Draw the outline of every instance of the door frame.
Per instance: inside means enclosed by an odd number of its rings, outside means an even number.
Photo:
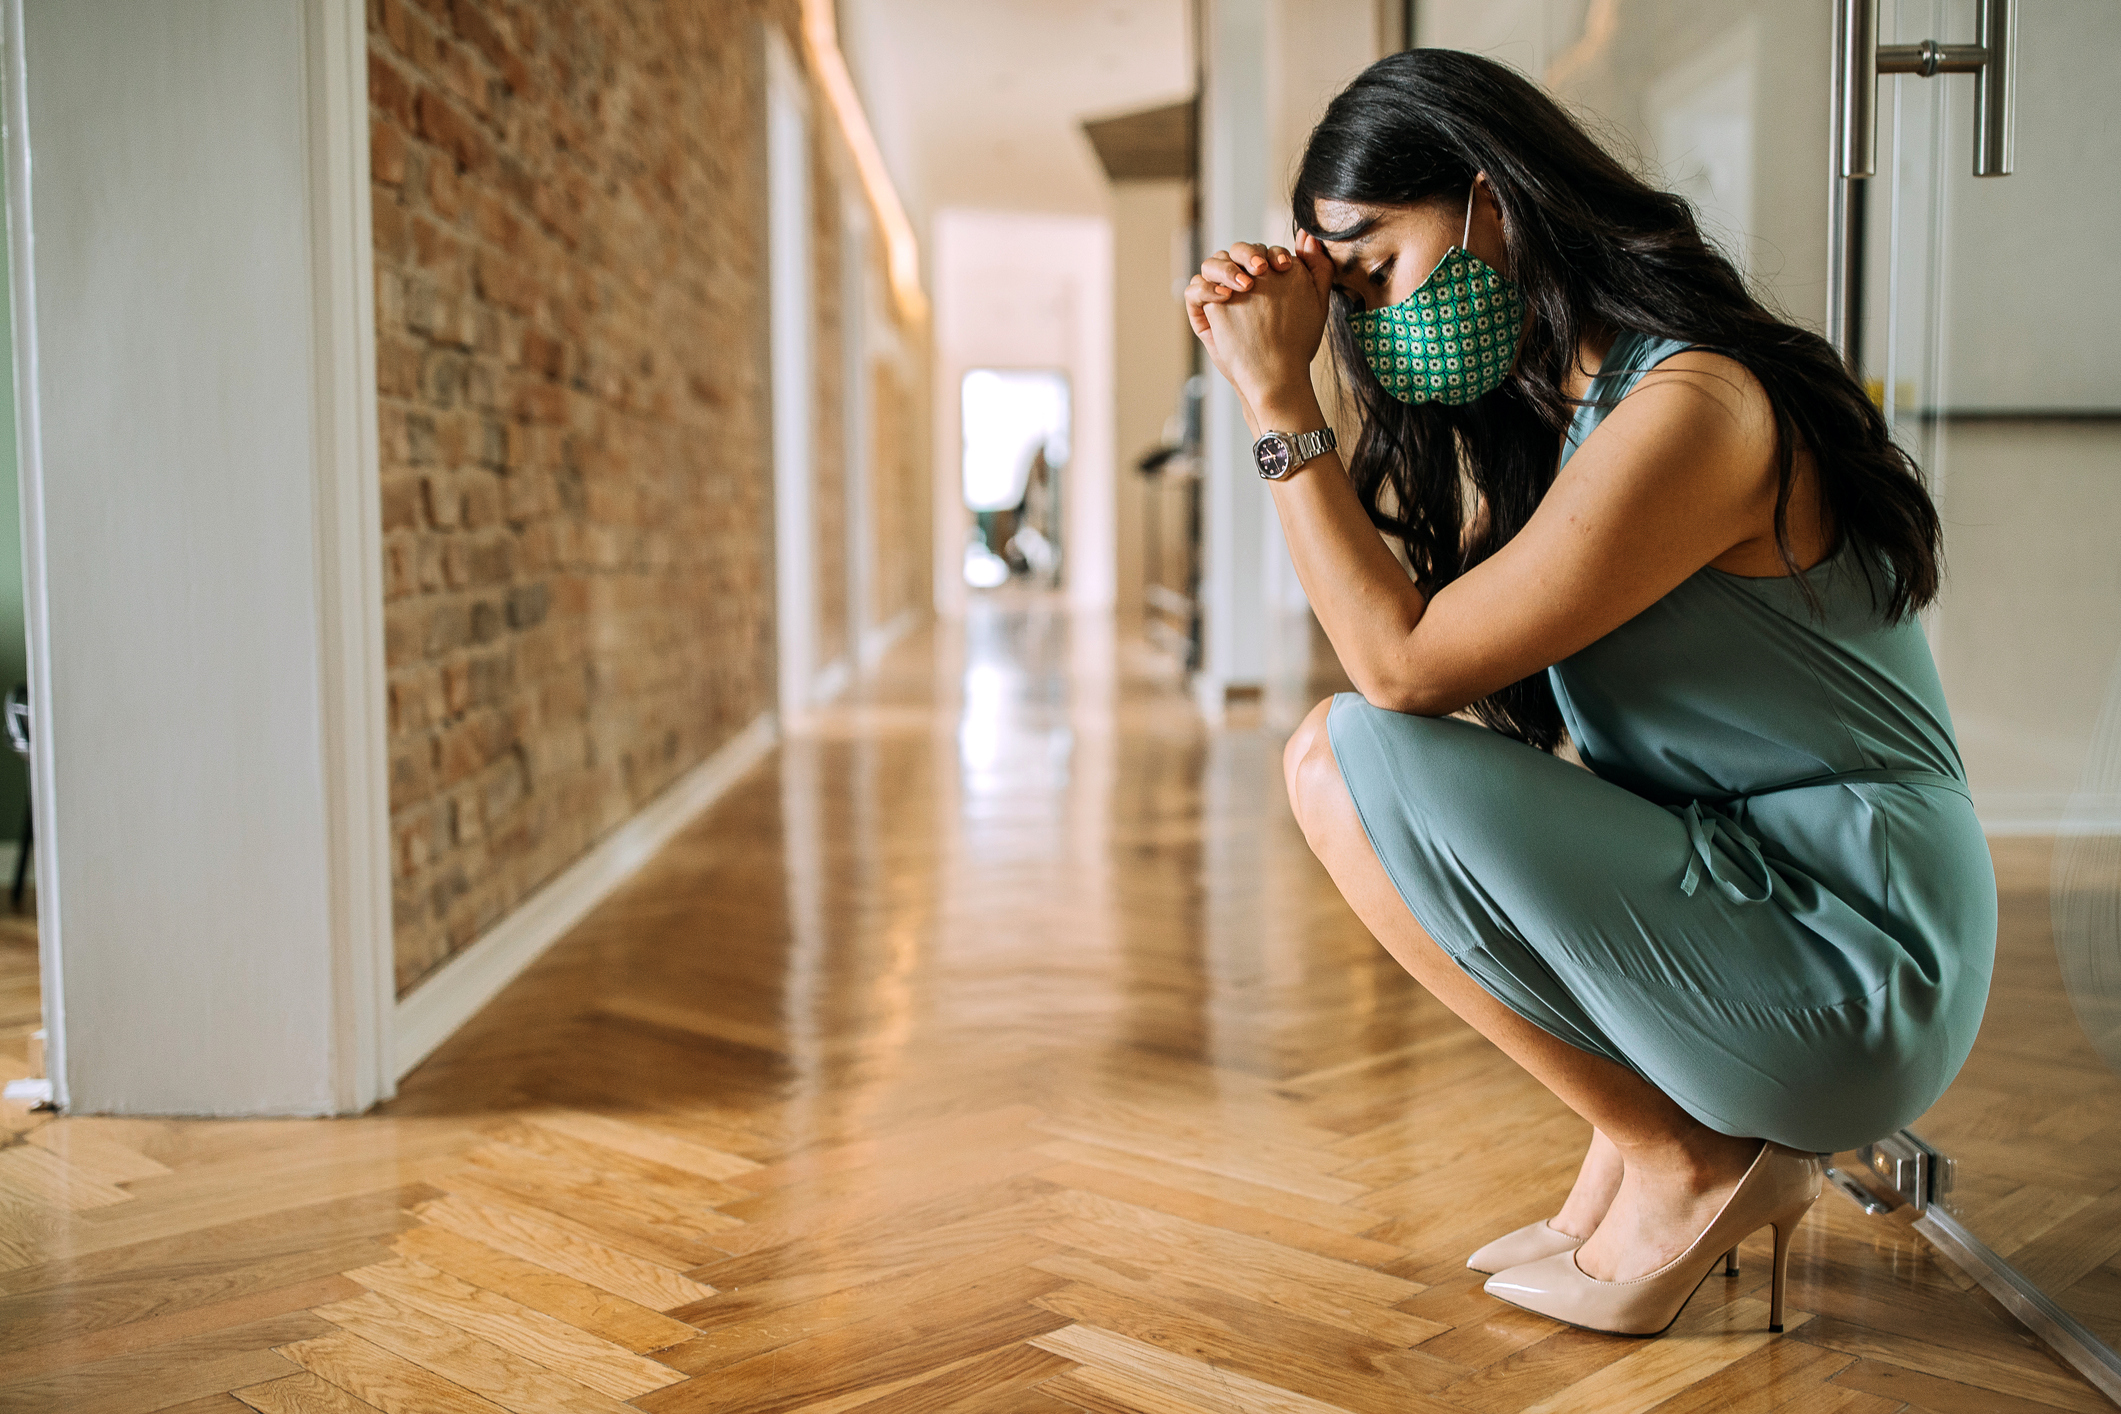
[[[111,463],[163,477],[158,496],[218,460],[219,486],[240,490],[260,453],[214,443],[227,426],[148,403],[130,429],[98,423],[40,340],[40,295],[53,295],[50,320],[109,320],[111,311],[87,295],[76,250],[55,288],[41,291],[34,153],[44,160],[61,221],[81,221],[87,190],[122,190],[136,139],[170,120],[148,93],[90,137],[32,131],[35,85],[52,64],[154,43],[156,12],[120,5],[42,11],[51,44],[30,56],[25,0],[3,0],[7,202],[32,730],[31,767],[41,975],[52,1103],[114,1113],[354,1114],[393,1094],[394,939],[391,902],[366,7],[356,0],[220,0],[212,17],[285,69],[247,95],[225,94],[209,70],[171,73],[173,91],[203,130],[183,150],[203,190],[236,190],[274,216],[279,268],[260,275],[302,287],[267,340],[212,347],[241,392],[293,367],[308,395],[258,418],[306,444],[305,488],[270,507],[195,522],[213,543],[175,546],[154,567],[122,563],[122,545],[149,532],[122,495],[82,524],[54,493],[80,467]],[[98,756],[137,757],[144,746],[177,760],[228,693],[256,689],[312,704],[315,717],[252,755],[302,757],[257,800],[257,771],[193,772],[207,788],[185,795],[149,779],[134,786],[139,831],[169,841],[160,869],[212,878],[263,865],[235,858],[245,818],[294,819],[321,846],[272,883],[275,916],[302,920],[291,932],[244,918],[239,897],[205,957],[170,960],[171,942],[197,941],[160,901],[127,890],[124,842],[104,837],[74,791],[116,788],[92,768]],[[263,681],[156,680],[154,663],[177,610],[154,601],[146,576],[173,567],[166,600],[207,579],[237,593],[307,593],[306,624],[268,645],[245,639],[248,626],[201,615],[184,621],[195,664],[235,664]],[[53,618],[96,621],[97,578],[135,578],[141,610],[96,629],[99,658],[55,653]],[[139,224],[104,228],[104,245],[120,254],[148,228],[166,259],[198,244],[201,280],[224,273],[213,233]],[[171,345],[201,296],[173,287],[107,335]],[[111,977],[171,972],[254,981],[232,995],[207,985],[113,989]],[[134,1028],[140,1006],[159,1009],[158,1031],[198,1038],[182,1067]],[[273,163],[231,173],[253,140],[272,144]],[[285,536],[271,565],[249,538],[266,526]],[[281,133],[257,133],[257,104],[280,104]],[[73,936],[68,924],[86,899],[95,901],[98,926]],[[137,216],[115,198],[94,208],[106,223]],[[277,1012],[315,1018],[315,1024],[257,1025]],[[127,709],[159,698],[169,705],[144,721]],[[307,505],[307,542],[287,519]],[[111,556],[80,555],[83,543],[111,546]]]

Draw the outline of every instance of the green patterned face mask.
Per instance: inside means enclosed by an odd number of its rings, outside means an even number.
[[[1517,286],[1465,249],[1473,203],[1469,192],[1466,232],[1415,291],[1399,303],[1374,311],[1351,313],[1350,321],[1357,347],[1385,390],[1406,404],[1433,401],[1456,405],[1472,401],[1499,386],[1514,363],[1523,324],[1524,302]]]

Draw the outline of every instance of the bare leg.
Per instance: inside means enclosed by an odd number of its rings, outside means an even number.
[[[1624,1175],[1624,1166],[1620,1150],[1603,1131],[1594,1129],[1593,1136],[1571,1190],[1559,1213],[1548,1220],[1550,1226],[1580,1240],[1588,1239],[1603,1220],[1617,1193]]]
[[[1354,911],[1398,962],[1433,995],[1517,1062],[1616,1146],[1624,1168],[1607,1210],[1576,1258],[1586,1274],[1621,1281],[1654,1270],[1678,1254],[1707,1226],[1760,1147],[1760,1140],[1723,1136],[1696,1121],[1662,1092],[1625,1067],[1568,1045],[1519,1016],[1462,971],[1424,931],[1406,907],[1371,846],[1332,753],[1325,721],[1330,702],[1320,702],[1291,739],[1283,757],[1292,807],[1309,843]],[[1581,1223],[1610,1173],[1603,1165],[1570,1220]]]

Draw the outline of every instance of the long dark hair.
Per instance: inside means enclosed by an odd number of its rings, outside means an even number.
[[[1334,99],[1308,142],[1292,198],[1297,224],[1320,239],[1350,240],[1367,228],[1324,230],[1316,212],[1321,200],[1396,207],[1465,194],[1483,172],[1502,213],[1510,272],[1532,312],[1513,373],[1500,388],[1466,405],[1403,404],[1383,389],[1353,343],[1345,294],[1336,290],[1331,344],[1364,422],[1347,464],[1372,522],[1404,544],[1416,581],[1431,594],[1492,554],[1525,526],[1555,477],[1562,435],[1577,405],[1562,390],[1585,330],[1632,331],[1714,349],[1740,362],[1758,379],[1774,408],[1779,482],[1773,529],[1784,565],[1799,574],[1786,527],[1798,446],[1810,449],[1835,530],[1863,547],[1883,580],[1883,616],[1894,621],[1926,606],[1938,593],[1940,523],[1918,470],[1828,342],[1766,309],[1726,257],[1703,239],[1687,201],[1649,186],[1614,159],[1537,86],[1504,65],[1464,52],[1428,48],[1398,53],[1376,62]],[[1502,689],[1473,707],[1486,724],[1550,752],[1564,736],[1558,707],[1543,671]],[[1462,474],[1486,501],[1486,521],[1468,539]],[[1816,590],[1800,576],[1798,583],[1816,608]]]

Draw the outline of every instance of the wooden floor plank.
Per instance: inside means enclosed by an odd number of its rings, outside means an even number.
[[[761,1168],[757,1161],[614,1117],[574,1110],[531,1111],[521,1117],[526,1123],[717,1182]]]
[[[1242,1266],[1203,1260],[1195,1254],[1149,1242],[1122,1240],[1094,1224],[1063,1224],[1040,1230],[1043,1237],[1064,1243],[1068,1250],[1036,1263],[1043,1270],[1114,1289],[1144,1292],[1179,1289],[1215,1292],[1306,1323],[1331,1327],[1395,1349],[1419,1345],[1449,1328],[1375,1303],[1348,1300],[1263,1273],[1250,1273]]]
[[[645,1354],[687,1341],[697,1334],[694,1328],[659,1312],[535,1262],[516,1258],[438,1225],[405,1232],[393,1241],[394,1251],[630,1351]]]
[[[244,1407],[266,1414],[377,1414],[377,1407],[357,1398],[306,1370],[282,1378],[237,1390],[232,1397]]]
[[[27,1143],[0,1150],[0,1201],[80,1212],[132,1201],[132,1194],[95,1178],[39,1144]]]
[[[1666,1335],[1631,1352],[1527,1408],[1524,1414],[1555,1414],[1584,1409],[1612,1410],[1616,1414],[1647,1410],[1777,1339],[1768,1329],[1768,1306],[1762,1301],[1743,1299],[1727,1303],[1690,1303]],[[1795,1330],[1810,1318],[1807,1312],[1786,1312],[1785,1331]]]
[[[90,1337],[102,1331],[160,1321],[184,1322],[190,1314],[259,1298],[271,1299],[268,1293],[314,1281],[381,1259],[388,1251],[371,1241],[362,1240],[285,1253],[262,1261],[217,1261],[202,1251],[185,1263],[146,1266],[135,1272],[52,1287],[0,1299],[0,1369],[14,1351]]]
[[[1246,1376],[1180,1357],[1157,1347],[1091,1327],[1071,1325],[1033,1341],[1040,1348],[1079,1363],[1083,1368],[1063,1378],[1093,1387],[1133,1389],[1170,1398],[1169,1410],[1241,1408],[1261,1414],[1349,1414],[1345,1409]]]
[[[2073,1414],[2110,1414],[2113,1406],[2074,1373],[2028,1343],[2014,1350],[1992,1346],[1977,1352],[1963,1347],[1939,1345],[1873,1330],[1844,1320],[1820,1318],[1800,1338],[1852,1355],[1904,1367],[1939,1378],[2007,1395],[2050,1403]]]
[[[740,1286],[704,1306],[683,1309],[703,1328],[689,1343],[659,1352],[657,1359],[696,1376],[837,1329],[949,1298],[971,1283],[1025,1270],[1053,1250],[1049,1243],[1021,1234],[946,1260],[912,1267],[865,1282],[829,1281],[821,1290],[808,1281],[767,1282],[758,1287]]]
[[[407,1308],[446,1323],[585,1386],[622,1401],[683,1379],[678,1372],[503,1296],[479,1288],[420,1263],[402,1258],[350,1273],[351,1279]]]
[[[1856,1359],[1832,1377],[1833,1383],[1920,1408],[1928,1414],[2049,1414],[2060,1406],[2025,1397],[1966,1384],[1873,1359]]]
[[[358,1294],[363,1288],[341,1275],[334,1274],[124,1324],[103,1327],[86,1334],[0,1353],[0,1387],[125,1354],[160,1347],[188,1337],[244,1325],[266,1318],[305,1310]]]
[[[883,1395],[847,1407],[863,1414],[976,1414],[1011,1401],[1057,1375],[1074,1368],[1074,1362],[1029,1345],[1010,1345]]]
[[[1041,1146],[1041,1151],[1066,1164],[1109,1171],[1219,1201],[1267,1211],[1294,1222],[1356,1236],[1378,1225],[1380,1219],[1374,1213],[1231,1177],[1210,1170],[1126,1150],[1072,1140],[1053,1140]]]
[[[703,1300],[714,1294],[714,1289],[681,1276],[677,1271],[608,1246],[545,1219],[522,1212],[453,1195],[422,1206],[417,1212],[425,1221],[512,1256],[547,1267],[653,1310],[663,1310]]]
[[[271,1347],[330,1331],[329,1322],[302,1311],[280,1315],[72,1366],[64,1371],[0,1387],[0,1410],[7,1414],[145,1414],[178,1403],[291,1373],[293,1367]]]
[[[318,1314],[362,1339],[511,1410],[537,1414],[626,1414],[623,1403],[456,1327],[373,1291],[317,1309]]]
[[[323,1381],[388,1414],[514,1414],[411,1361],[407,1361],[345,1330],[281,1348],[279,1353]]]
[[[1059,1279],[1038,1271],[1018,1271],[961,1285],[951,1299],[916,1308],[892,1310],[720,1367],[707,1376],[639,1397],[633,1404],[654,1414],[782,1414],[894,1382],[913,1383],[939,1368],[1018,1344],[1065,1324],[1065,1319],[1030,1304],[1061,1283]]]

